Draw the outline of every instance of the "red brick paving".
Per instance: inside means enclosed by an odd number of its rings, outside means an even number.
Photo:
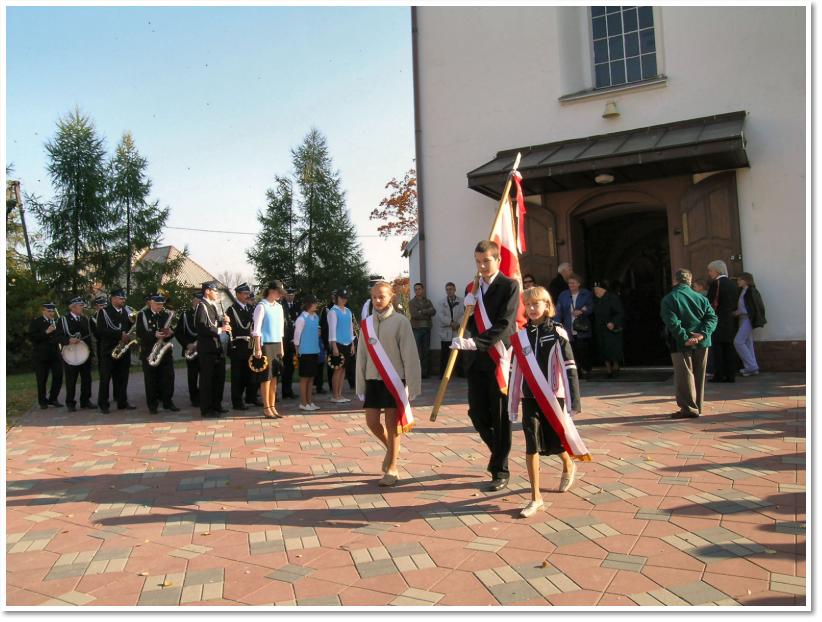
[[[675,410],[670,383],[586,382],[582,385],[584,413],[576,421],[595,461],[582,465],[571,493],[556,493],[559,461],[545,458],[542,470],[544,510],[526,520],[517,515],[529,498],[520,426],[515,424],[511,487],[496,494],[482,491],[487,452],[467,419],[464,381],[455,379],[437,423],[427,421],[436,382],[430,380],[416,406],[417,428],[402,441],[401,484],[392,490],[376,487],[380,459],[355,402],[338,411],[320,395],[321,411],[302,415],[293,400],[279,404],[284,420],[263,420],[259,411],[233,412],[218,420],[204,420],[185,403],[184,374],[176,370],[178,413],[147,414],[139,374],[131,376],[131,398],[140,408],[133,412],[31,411],[7,435],[7,605],[28,607],[45,604],[100,606],[147,604],[226,605],[387,605],[425,596],[440,606],[491,605],[634,606],[682,594],[695,604],[722,594],[721,604],[803,606],[805,562],[805,443],[804,377],[797,374],[764,374],[706,390],[706,415],[698,421],[672,421],[664,414]],[[130,550],[126,564],[105,571],[107,556]],[[63,570],[77,552],[97,556],[87,567],[80,563]],[[626,556],[637,567],[611,568]],[[365,549],[371,551],[372,562],[358,563]],[[775,574],[799,577],[795,586]],[[601,534],[587,524],[604,525],[609,533]],[[424,567],[412,570],[413,554]]]

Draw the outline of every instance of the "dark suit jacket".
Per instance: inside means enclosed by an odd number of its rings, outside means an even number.
[[[557,273],[557,274],[548,286],[548,291],[555,306],[557,304],[559,295],[564,291],[569,289],[568,285],[564,278],[561,274]]]
[[[223,353],[219,330],[222,326],[218,311],[215,306],[205,301],[199,304],[195,314],[195,325],[198,337],[197,342],[197,350],[200,355],[208,353],[216,353],[220,355]]]
[[[737,330],[737,319],[733,314],[738,306],[739,290],[735,282],[727,277],[719,277],[712,282],[708,291],[708,299],[718,318],[717,326],[711,340],[716,343],[732,343]]]
[[[34,319],[30,324],[28,332],[28,336],[33,346],[32,357],[37,360],[47,360],[60,357],[60,349],[57,330],[47,334],[46,331],[51,324],[43,315]]]
[[[744,303],[747,310],[749,319],[753,328],[759,328],[764,326],[767,322],[765,315],[765,307],[761,296],[758,290],[755,286],[748,286],[744,295]]]
[[[101,356],[109,356],[113,350],[121,341],[123,332],[129,332],[132,324],[125,306],[118,311],[113,305],[109,304],[106,308],[100,310],[97,315],[96,330],[96,336],[98,337]]]
[[[182,315],[175,329],[175,336],[180,344],[184,349],[190,344],[197,341],[197,333],[195,325],[195,309],[189,308]]]
[[[145,309],[136,316],[137,327],[136,331],[140,346],[140,354],[142,359],[147,358],[157,341],[157,338],[154,333],[164,328],[169,321],[170,317],[173,313],[169,310],[165,309],[155,316],[150,309]]]
[[[467,328],[477,347],[477,351],[467,351],[463,352],[466,369],[476,368],[482,370],[494,370],[494,364],[487,352],[497,341],[502,341],[505,346],[509,346],[510,338],[517,330],[516,318],[519,306],[520,294],[518,282],[505,276],[500,271],[483,296],[483,300],[491,325],[490,329],[479,335],[473,315],[469,318]]]
[[[85,316],[80,316],[78,320],[75,320],[70,313],[58,319],[56,333],[58,342],[64,345],[69,345],[69,338],[80,332],[80,337],[91,350],[92,346],[92,340],[91,335],[92,327],[89,318]],[[65,331],[67,326],[68,332]]]

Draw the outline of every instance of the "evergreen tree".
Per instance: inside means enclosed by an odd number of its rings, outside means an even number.
[[[148,203],[148,196],[151,190],[151,180],[146,176],[147,161],[137,150],[131,133],[125,132],[110,164],[110,203],[117,224],[111,232],[109,242],[110,252],[100,257],[98,263],[101,267],[100,281],[108,287],[125,279],[127,293],[131,293],[132,275],[132,260],[134,251],[154,247],[160,239],[169,214],[169,208],[159,208],[159,201]]]
[[[289,286],[295,286],[297,279],[296,259],[297,255],[296,230],[296,216],[293,203],[293,189],[291,180],[282,176],[275,176],[275,186],[266,191],[267,206],[264,212],[258,212],[257,218],[262,227],[254,246],[246,252],[249,261],[253,264],[258,281],[264,285],[275,278],[281,279]]]
[[[352,302],[363,300],[367,294],[368,273],[356,232],[347,209],[339,175],[334,169],[325,138],[317,129],[312,128],[301,145],[291,151],[300,198],[301,216],[298,228],[300,242],[297,255],[298,284],[302,290],[314,293],[321,300],[326,299],[332,289],[345,286],[352,291]]]
[[[114,217],[107,204],[107,169],[105,158],[104,139],[98,136],[92,121],[77,109],[57,122],[57,135],[45,145],[48,158],[47,169],[57,194],[51,201],[44,203],[33,201],[31,206],[48,241],[41,260],[42,270],[38,270],[38,274],[48,275],[51,285],[62,295],[82,294],[89,295],[96,276],[94,261],[107,252],[108,231],[114,223]]]

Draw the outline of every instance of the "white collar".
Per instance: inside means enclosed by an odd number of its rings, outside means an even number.
[[[487,286],[489,286],[493,283],[496,278],[500,273],[500,271],[499,271],[493,275],[489,281],[486,281],[484,277],[482,277],[481,282]]]

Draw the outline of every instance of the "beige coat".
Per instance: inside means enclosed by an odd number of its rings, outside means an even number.
[[[405,379],[411,400],[421,393],[421,367],[410,321],[403,315],[397,312],[390,306],[382,315],[374,313],[374,323],[376,335],[392,363],[400,378]],[[356,374],[356,394],[364,397],[366,380],[382,380],[381,376],[368,351],[367,343],[361,333],[358,344]]]

